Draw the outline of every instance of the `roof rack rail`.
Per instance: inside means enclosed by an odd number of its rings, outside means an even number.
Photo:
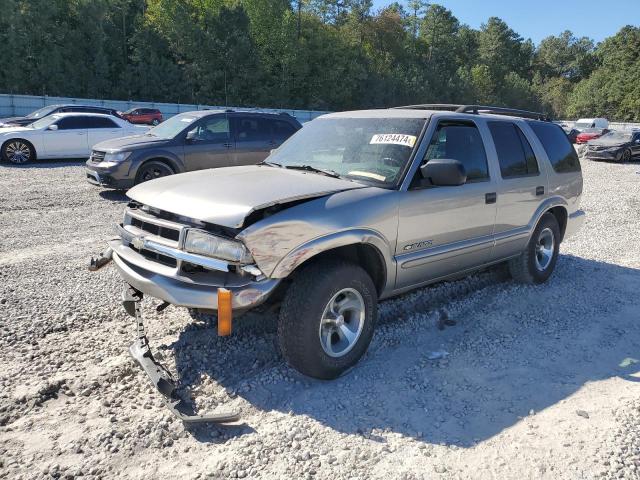
[[[500,115],[505,115],[547,121],[551,121],[550,117],[543,113],[529,111],[525,110],[502,107],[479,105],[445,104],[421,104],[417,105],[411,105],[392,108],[409,109],[440,110],[453,111],[459,113],[466,113],[477,114],[486,113]]]

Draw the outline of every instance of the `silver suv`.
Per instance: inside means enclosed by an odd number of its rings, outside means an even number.
[[[174,305],[207,312],[217,312],[219,333],[230,334],[232,317],[260,306],[279,307],[278,335],[282,354],[292,367],[309,376],[327,379],[336,377],[355,364],[368,347],[375,328],[378,300],[504,261],[517,281],[534,284],[546,281],[554,270],[561,242],[579,228],[585,216],[579,208],[583,182],[578,158],[562,129],[537,113],[482,106],[421,105],[391,109],[346,112],[324,115],[307,124],[259,165],[213,169],[163,178],[137,186],[128,192],[130,199],[118,237],[92,267],[99,268],[112,258],[126,285],[125,305],[131,313],[144,294]]]

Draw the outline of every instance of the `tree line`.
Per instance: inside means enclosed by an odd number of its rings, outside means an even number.
[[[577,38],[569,31],[543,39],[538,46],[520,36],[502,20],[492,16],[477,30],[461,23],[447,8],[417,0],[410,0],[406,6],[396,3],[375,12],[369,0],[0,0],[0,91],[11,93],[148,101],[329,110],[339,110],[421,103],[482,103],[544,111],[557,118],[601,116],[620,121],[640,121],[640,27],[628,26],[598,44],[586,37]]]

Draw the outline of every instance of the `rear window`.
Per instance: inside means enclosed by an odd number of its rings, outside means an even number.
[[[553,168],[558,173],[564,173],[580,171],[580,163],[574,147],[569,141],[566,135],[560,127],[552,123],[532,122],[528,123],[542,144]]]

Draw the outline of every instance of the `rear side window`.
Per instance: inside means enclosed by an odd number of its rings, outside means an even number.
[[[488,122],[497,153],[501,171],[501,177],[506,178],[535,175],[539,173],[537,161],[530,145],[520,128],[510,122]]]
[[[97,117],[91,117],[89,120],[89,128],[119,128],[119,126],[109,118]]]
[[[576,172],[581,170],[579,160],[574,148],[561,128],[553,123],[533,122],[527,122],[542,144],[553,168],[558,173]]]
[[[433,159],[453,159],[458,160],[464,165],[467,177],[467,183],[479,182],[488,180],[489,176],[486,155],[483,143],[477,128],[473,122],[451,121],[441,121],[429,145],[425,158],[425,163]]]
[[[61,130],[84,129],[89,128],[90,117],[78,116],[68,117],[60,119],[57,123],[58,128]]]
[[[238,117],[236,121],[237,130],[236,137],[239,142],[263,141],[267,142],[271,140],[271,135],[269,122],[266,119],[258,117]]]
[[[288,138],[296,132],[296,130],[290,123],[283,121],[278,120],[276,121],[272,121],[273,131],[273,140],[277,142],[282,142]]]

